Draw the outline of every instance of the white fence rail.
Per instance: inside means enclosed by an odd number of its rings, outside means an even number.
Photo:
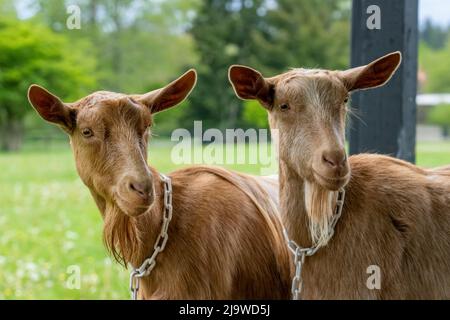
[[[426,106],[432,106],[442,104],[450,104],[450,93],[445,93],[443,94],[421,94],[417,95],[416,100],[417,104],[419,107]]]

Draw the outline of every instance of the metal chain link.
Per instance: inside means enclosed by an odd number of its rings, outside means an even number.
[[[298,245],[295,241],[289,239],[286,229],[284,229],[284,235],[286,239],[289,250],[293,253],[294,257],[295,274],[292,282],[291,291],[293,300],[299,300],[302,289],[303,282],[302,277],[302,270],[306,256],[311,256],[315,254],[321,247],[317,245],[307,248],[303,248]],[[336,225],[338,221],[341,216],[344,203],[345,195],[345,190],[341,189],[338,193],[336,202],[335,213],[331,219],[331,223],[328,236],[328,240],[332,238],[334,234]]]
[[[133,268],[130,274],[130,282],[129,286],[131,293],[131,300],[137,300],[137,294],[139,290],[140,286],[140,280],[142,277],[150,275],[156,264],[156,259],[159,253],[160,253],[165,249],[168,239],[168,230],[170,222],[172,218],[173,211],[172,202],[172,184],[170,178],[160,173],[160,177],[164,183],[164,212],[161,230],[156,240],[154,245],[154,249],[152,255],[143,262],[139,268]]]

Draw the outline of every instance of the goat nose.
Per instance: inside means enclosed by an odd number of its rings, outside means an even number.
[[[136,193],[140,196],[144,198],[148,196],[150,194],[151,188],[151,184],[148,182],[132,180],[131,179],[128,183],[128,187],[132,192]]]
[[[345,151],[341,150],[333,150],[329,151],[324,151],[322,155],[322,161],[327,165],[333,168],[336,168],[344,165],[347,158],[346,155]]]

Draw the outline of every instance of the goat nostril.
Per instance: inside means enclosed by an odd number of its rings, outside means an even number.
[[[145,199],[146,201],[151,199],[153,190],[153,187],[150,181],[145,180],[141,180],[143,181],[131,179],[127,181],[125,185],[129,192],[133,193],[141,198]]]
[[[144,196],[145,194],[143,189],[145,189],[140,186],[140,185],[136,183],[130,182],[129,185],[129,189],[133,191],[134,192],[138,193],[139,195]]]
[[[323,162],[324,162],[329,165],[333,167],[337,166],[336,165],[334,161],[328,158],[327,158],[324,154],[322,158]]]
[[[330,152],[324,152],[322,155],[322,159],[323,163],[333,168],[342,167],[344,167],[346,163],[347,159],[346,153],[344,152],[336,151],[332,151]]]

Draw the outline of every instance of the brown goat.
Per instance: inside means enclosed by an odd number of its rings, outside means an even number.
[[[280,202],[282,218],[290,237],[302,248],[321,247],[315,255],[306,257],[302,272],[303,284],[302,298],[311,299],[450,299],[450,167],[431,170],[425,170],[403,161],[382,155],[361,154],[347,158],[344,147],[346,105],[350,92],[385,85],[401,63],[401,54],[396,51],[367,65],[345,71],[310,70],[296,69],[272,78],[265,78],[258,72],[248,67],[231,66],[229,76],[236,93],[241,99],[257,99],[268,111],[271,128],[278,130],[279,138],[280,182]],[[330,239],[330,225],[336,203],[337,190],[345,188],[346,194],[342,215],[336,226],[334,236]],[[369,266],[379,266],[381,287],[368,286],[368,281],[372,272]]]
[[[156,266],[150,275],[142,279],[138,298],[147,299],[289,299],[290,283],[290,256],[285,245],[281,224],[275,204],[278,200],[278,183],[217,168],[200,166],[175,171],[170,175],[173,187],[173,217],[168,230],[168,241],[164,251],[158,255]],[[117,261],[137,267],[151,254],[162,224],[164,205],[163,199],[164,185],[157,171],[147,165],[147,141],[153,114],[180,103],[192,91],[196,81],[196,72],[191,70],[175,81],[163,88],[143,95],[128,95],[109,92],[96,92],[74,103],[63,103],[59,98],[37,85],[31,86],[28,94],[31,104],[44,119],[58,125],[69,134],[78,172],[82,180],[89,189],[104,219],[104,242]]]

